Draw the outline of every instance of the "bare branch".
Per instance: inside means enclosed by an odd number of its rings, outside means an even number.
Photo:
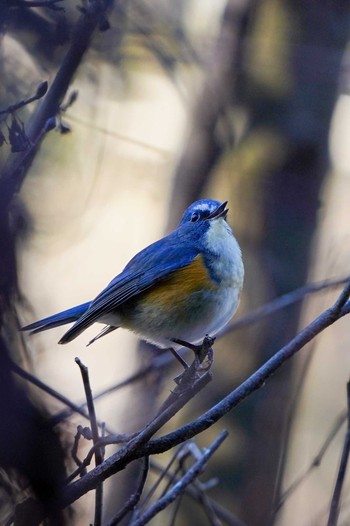
[[[133,510],[139,501],[144,487],[149,469],[149,457],[145,456],[143,459],[143,467],[140,476],[136,491],[129,499],[125,504],[121,510],[110,520],[107,526],[114,526],[118,524],[125,516],[129,512]]]
[[[100,446],[98,447],[99,438],[98,427],[93,399],[88,372],[88,368],[83,364],[79,358],[75,358],[75,361],[80,369],[83,381],[90,421],[93,443],[96,448],[95,451],[95,460],[96,466],[100,465],[103,461],[103,457]],[[100,526],[102,521],[103,490],[103,484],[102,482],[96,486],[95,511],[94,526]]]
[[[54,398],[58,400],[63,404],[70,408],[69,414],[77,413],[84,417],[84,418],[89,419],[88,413],[81,407],[75,404],[69,399],[28,372],[24,370],[19,366],[13,362],[11,362],[11,370],[16,374],[27,381],[34,385]],[[51,423],[54,425],[59,422],[54,421],[55,417],[51,418]]]
[[[321,314],[298,334],[238,387],[205,413],[195,420],[160,438],[147,442],[156,431],[162,427],[186,402],[193,394],[187,393],[154,419],[146,428],[127,444],[81,479],[71,484],[64,490],[58,506],[65,507],[73,502],[89,491],[95,488],[98,483],[124,468],[132,460],[147,455],[164,452],[198,434],[210,427],[216,422],[264,384],[269,377],[274,373],[289,359],[318,334],[342,317],[350,312],[350,300],[339,310],[336,303]],[[207,373],[195,383],[199,389],[206,379]]]
[[[330,279],[314,283],[308,284],[278,297],[275,299],[255,309],[247,314],[236,319],[232,322],[221,332],[220,337],[237,329],[257,322],[280,310],[303,300],[307,295],[323,291],[330,288],[334,288],[349,282],[350,276],[346,276],[342,278]]]
[[[105,13],[108,4],[107,0],[91,0],[83,11],[73,30],[71,43],[59,69],[45,97],[37,108],[30,120],[27,127],[27,133],[29,141],[32,146],[24,152],[11,156],[2,174],[2,207],[6,209],[14,194],[19,190],[29,166],[39,145],[47,130],[47,124],[57,115],[60,105],[77,70],[83,57],[89,46],[93,34]]]
[[[326,438],[319,451],[314,458],[311,463],[309,467],[297,478],[291,483],[289,487],[285,490],[276,503],[272,514],[276,514],[286,501],[300,486],[305,479],[309,476],[312,471],[320,465],[329,447],[332,443],[337,434],[346,420],[347,414],[342,413],[336,420],[330,432]]]
[[[186,473],[164,496],[159,499],[152,505],[149,508],[140,518],[133,522],[133,526],[143,526],[148,523],[151,519],[175,500],[178,496],[182,494],[187,486],[203,471],[208,460],[211,457],[228,435],[228,431],[223,431],[214,441],[209,448],[204,451],[202,457],[196,461]]]
[[[336,304],[325,311],[299,333],[287,344],[282,348],[266,362],[245,381],[216,405],[194,421],[165,436],[150,442],[144,452],[148,454],[163,452],[187,439],[191,438],[201,432],[210,427],[216,422],[264,384],[269,377],[273,374],[289,359],[316,336],[339,319],[350,312],[350,300],[339,311]]]
[[[211,498],[206,495],[206,500],[215,513],[223,522],[229,526],[247,526],[247,524],[240,520],[229,511]],[[200,484],[195,483],[191,485],[186,488],[186,494],[194,500],[197,501],[197,500],[201,501],[203,492],[200,487]],[[163,468],[153,460],[151,462],[151,469],[163,474],[164,472]],[[165,475],[168,476],[168,474]]]
[[[27,99],[25,99],[15,104],[11,105],[4,109],[0,110],[0,115],[11,114],[28,104],[35,101],[40,99],[41,98],[46,94],[48,88],[48,84],[47,81],[42,81],[39,85],[35,94]]]

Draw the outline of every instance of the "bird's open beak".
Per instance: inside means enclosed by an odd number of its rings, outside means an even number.
[[[226,206],[228,202],[229,201],[226,201],[223,203],[206,218],[210,220],[215,219],[217,219],[221,217],[223,217],[225,220],[228,212],[228,208],[227,210]]]

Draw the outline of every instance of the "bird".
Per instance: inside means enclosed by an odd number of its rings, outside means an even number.
[[[166,236],[148,246],[135,255],[118,275],[91,301],[81,304],[22,327],[22,331],[29,331],[33,334],[74,322],[59,340],[59,344],[68,344],[95,322],[103,323],[105,327],[87,345],[95,341],[120,327],[129,329],[143,339],[161,348],[178,349],[188,343],[188,348],[196,348],[207,334],[214,338],[233,316],[238,306],[244,278],[244,270],[241,249],[227,221],[227,203],[211,199],[201,199],[191,204],[185,211],[177,228]]]

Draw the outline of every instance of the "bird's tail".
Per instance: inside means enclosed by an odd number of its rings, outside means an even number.
[[[90,306],[90,302],[85,303],[61,312],[37,321],[21,328],[22,331],[30,330],[32,335],[33,334],[76,321],[83,315]]]

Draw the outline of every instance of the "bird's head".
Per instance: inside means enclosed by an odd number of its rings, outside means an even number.
[[[207,223],[208,229],[211,222],[213,222],[220,218],[226,219],[226,217],[228,210],[226,207],[227,201],[222,203],[218,201],[214,200],[206,199],[196,201],[190,205],[184,213],[180,222],[180,226],[186,223]]]

